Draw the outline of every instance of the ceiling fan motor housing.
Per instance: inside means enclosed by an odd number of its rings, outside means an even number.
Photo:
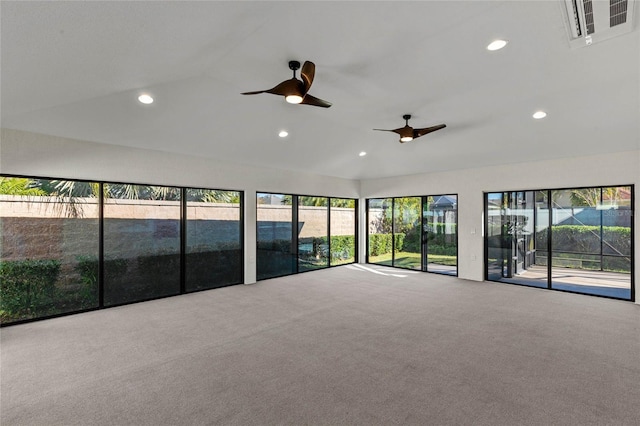
[[[293,61],[289,61],[289,68],[294,71],[299,70],[301,65],[299,61],[291,60]]]

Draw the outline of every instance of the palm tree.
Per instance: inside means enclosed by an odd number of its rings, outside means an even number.
[[[46,195],[45,191],[32,185],[32,180],[27,178],[0,177],[0,195],[39,196]]]
[[[2,177],[0,181],[0,194],[17,195],[47,196],[54,197],[59,201],[56,205],[69,217],[83,217],[83,199],[92,198],[98,198],[100,190],[100,183],[96,182],[67,180],[55,180],[20,178],[10,178]],[[102,185],[104,198],[125,199],[133,200],[138,199],[173,201],[179,201],[181,196],[181,189],[176,187],[145,185],[106,183]],[[197,189],[187,188],[187,201],[230,203],[240,203],[240,193],[236,191],[225,191],[205,189]]]

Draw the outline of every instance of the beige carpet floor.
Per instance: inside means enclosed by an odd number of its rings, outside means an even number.
[[[20,425],[640,425],[640,306],[627,302],[489,282],[471,282],[452,277],[365,265],[352,265],[208,291],[3,328],[0,332],[0,425]]]

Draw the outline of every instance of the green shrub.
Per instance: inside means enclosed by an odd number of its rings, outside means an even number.
[[[76,258],[77,262],[74,268],[79,275],[82,283],[79,293],[80,305],[81,308],[86,308],[98,306],[98,299],[99,263],[98,258],[93,256],[79,256]]]
[[[428,255],[436,255],[457,256],[457,250],[456,246],[428,244]]]
[[[457,224],[447,224],[441,223],[433,224],[434,223],[427,225],[426,239],[427,237],[428,244],[440,245],[444,245],[451,244],[456,242]],[[449,233],[445,232],[449,231]]]
[[[19,319],[28,318],[45,314],[55,299],[57,289],[55,285],[60,271],[60,262],[56,260],[22,260],[18,261],[4,261],[0,263],[0,309],[3,317],[8,317],[12,319]]]
[[[376,256],[387,253],[391,252],[391,234],[369,234],[369,256]]]
[[[395,233],[394,235],[395,251],[396,253],[402,251],[404,247],[405,234],[403,233]]]
[[[376,256],[392,252],[392,234],[369,234],[369,256]],[[396,252],[402,251],[404,243],[405,234],[401,233],[393,234],[394,238]]]
[[[405,236],[404,241],[403,247],[405,252],[421,253],[421,231],[419,227],[415,227],[408,230]]]
[[[586,253],[600,253],[600,226],[574,225],[559,225],[552,228],[552,247],[554,251],[562,251]],[[605,226],[602,229],[604,245],[603,250],[605,254],[615,254],[630,255],[631,239],[631,231],[629,227]],[[546,243],[548,236],[548,228],[536,233],[538,247],[546,247]]]
[[[340,236],[332,236],[330,240],[331,248],[331,260],[332,262],[346,259],[355,258],[355,235],[342,235]]]

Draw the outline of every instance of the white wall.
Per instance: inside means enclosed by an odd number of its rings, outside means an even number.
[[[353,198],[359,198],[359,181],[345,179],[218,162],[210,159],[82,141],[7,129],[2,129],[0,135],[0,173],[32,176],[77,179],[89,179],[130,183],[200,187],[230,190],[242,190],[245,194],[244,216],[245,220],[245,283],[255,283],[256,277],[256,191]]]
[[[640,150],[594,156],[486,167],[448,172],[425,174],[379,179],[363,180],[360,184],[361,209],[360,224],[360,255],[363,260],[366,249],[364,237],[366,231],[365,208],[365,198],[446,194],[458,194],[458,215],[459,243],[458,274],[460,278],[478,281],[483,280],[483,192],[544,189],[636,184],[636,192],[640,187]],[[640,239],[639,222],[636,215],[634,219],[635,273],[636,303],[640,303]],[[640,212],[640,196],[635,196],[635,211]]]

